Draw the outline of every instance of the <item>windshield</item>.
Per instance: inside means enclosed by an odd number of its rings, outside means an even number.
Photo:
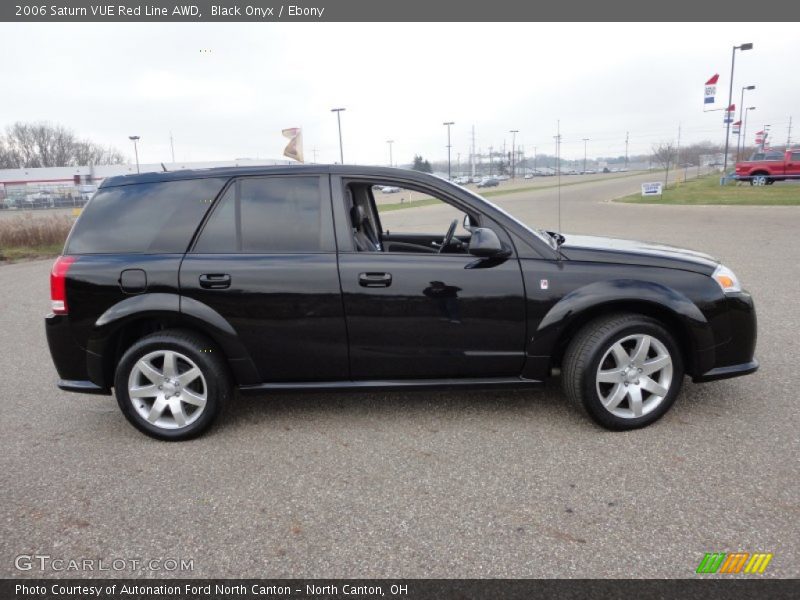
[[[555,248],[557,244],[554,238],[545,231],[532,228],[502,208],[478,194],[466,188],[459,186],[462,189],[481,202],[490,205],[491,207],[519,225],[550,246]]]

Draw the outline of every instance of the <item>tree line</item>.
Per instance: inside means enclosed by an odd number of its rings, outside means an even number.
[[[17,122],[7,127],[4,135],[0,134],[0,169],[79,166],[94,165],[125,164],[126,157],[116,148],[103,146],[78,137],[74,132],[62,126],[44,122],[29,123]]]

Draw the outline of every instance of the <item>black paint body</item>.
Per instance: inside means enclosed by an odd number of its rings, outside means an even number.
[[[318,177],[331,208],[322,225],[333,230],[331,249],[315,253],[249,254],[195,254],[196,232],[183,253],[79,254],[69,269],[65,286],[70,314],[46,317],[48,340],[62,389],[92,393],[110,393],[116,361],[137,336],[160,329],[179,327],[202,331],[226,357],[234,380],[241,390],[435,387],[442,386],[531,385],[543,382],[557,366],[572,335],[592,318],[613,311],[636,311],[662,320],[679,342],[690,377],[699,382],[755,372],[756,317],[749,293],[724,294],[711,275],[718,263],[706,255],[673,247],[568,234],[560,250],[544,235],[531,231],[501,210],[464,189],[433,176],[395,169],[347,166],[293,166],[154,173],[108,179],[100,188],[211,177],[225,185],[240,178],[297,175]],[[494,230],[508,255],[489,259],[460,254],[356,252],[341,187],[347,182],[361,180],[428,190],[468,214],[475,224]],[[200,233],[222,190],[195,226]]]

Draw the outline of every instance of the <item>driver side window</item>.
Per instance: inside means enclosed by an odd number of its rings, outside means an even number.
[[[360,251],[377,251],[393,253],[466,253],[471,233],[464,228],[465,213],[427,191],[420,191],[382,182],[348,183],[346,196],[356,248]],[[447,236],[452,225],[454,229],[453,235]],[[446,247],[442,248],[442,243],[449,237]]]

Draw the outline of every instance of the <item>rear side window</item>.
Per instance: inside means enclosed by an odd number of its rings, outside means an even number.
[[[226,181],[222,178],[176,181],[126,185],[100,189],[91,200],[76,223],[67,243],[66,254],[135,253],[181,253],[185,252],[201,220]]]
[[[790,160],[794,162],[796,161],[800,161],[800,151],[795,151],[797,152],[792,152],[790,155]]]
[[[219,202],[200,235],[194,249],[195,253],[241,253],[258,254],[331,252],[335,250],[330,204],[324,191],[322,178],[298,176],[237,179],[233,182]]]

